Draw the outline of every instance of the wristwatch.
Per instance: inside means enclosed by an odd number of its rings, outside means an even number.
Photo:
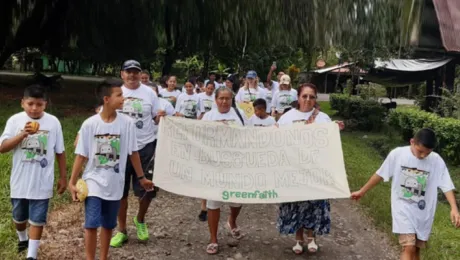
[[[143,176],[137,177],[138,180],[143,180],[141,179],[145,178],[145,175],[141,175]]]

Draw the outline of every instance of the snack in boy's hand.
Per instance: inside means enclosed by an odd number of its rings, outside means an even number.
[[[77,197],[80,202],[83,202],[86,198],[88,194],[88,190],[86,182],[82,179],[79,179],[76,184],[77,192]]]
[[[26,123],[29,124],[31,128],[32,131],[31,134],[35,134],[39,129],[40,125],[38,122],[32,121],[34,122],[30,122]]]

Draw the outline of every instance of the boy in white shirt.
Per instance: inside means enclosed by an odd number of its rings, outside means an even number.
[[[438,198],[437,189],[440,188],[444,193],[451,207],[451,221],[456,228],[460,227],[460,217],[453,190],[455,189],[444,161],[433,149],[437,144],[435,133],[430,129],[420,129],[410,141],[410,146],[399,147],[391,151],[380,168],[360,190],[351,194],[352,199],[358,200],[381,181],[388,181],[393,177],[391,193],[391,205],[393,224],[393,233],[399,234],[399,242],[403,248],[399,259],[406,260],[420,259],[420,249],[425,248],[431,232]]]
[[[123,106],[124,99],[122,89],[123,81],[116,79],[105,80],[98,86],[97,93],[99,98],[104,104],[101,112],[89,118],[82,124],[76,150],[76,154],[69,186],[71,191],[73,200],[78,202],[76,185],[82,166],[87,161],[83,176],[88,188],[88,196],[85,201],[85,248],[87,259],[95,259],[97,243],[97,228],[102,227],[100,235],[100,259],[107,259],[112,230],[117,226],[117,216],[124,190],[125,180],[125,173],[128,156],[135,170],[141,186],[146,190],[153,190],[153,183],[145,178],[139,157],[136,133],[136,127],[132,119],[125,115],[116,111]]]
[[[266,127],[275,125],[276,122],[275,119],[267,114],[267,102],[263,99],[256,99],[253,103],[254,110],[254,114],[249,120],[249,125],[253,126]]]
[[[44,112],[47,104],[45,90],[40,86],[34,85],[26,88],[21,102],[24,112],[17,113],[8,119],[3,133],[0,138],[0,153],[13,152],[13,163],[10,181],[11,193],[10,193],[13,211],[13,218],[19,238],[18,251],[21,252],[28,248],[27,260],[32,260],[36,259],[44,225],[46,224],[49,201],[53,194],[55,155],[59,166],[60,177],[57,188],[60,195],[66,190],[67,184],[65,150],[61,124],[56,117]],[[28,238],[26,229],[28,220],[30,225]]]

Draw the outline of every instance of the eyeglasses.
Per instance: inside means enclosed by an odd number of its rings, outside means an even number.
[[[317,97],[314,95],[310,95],[306,94],[308,95],[302,95],[301,97],[302,99],[306,99],[315,100]]]

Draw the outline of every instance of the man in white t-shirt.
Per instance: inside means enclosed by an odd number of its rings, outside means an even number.
[[[62,194],[66,189],[67,184],[66,165],[62,128],[58,118],[45,112],[47,101],[45,90],[40,86],[34,85],[26,88],[21,103],[24,111],[11,116],[6,123],[4,131],[0,138],[0,153],[13,152],[13,165],[11,170],[10,187],[10,194],[12,206],[12,216],[19,239],[17,251],[22,252],[28,248],[27,259],[32,260],[36,259],[43,228],[46,224],[49,201],[53,194],[55,157],[59,166],[60,178],[58,182],[58,193]],[[27,232],[27,222],[29,222],[29,236]]]
[[[128,60],[123,63],[121,71],[121,77],[124,82],[122,89],[124,100],[123,107],[120,112],[131,117],[136,127],[136,137],[142,166],[145,174],[144,178],[151,180],[153,176],[149,172],[148,166],[153,158],[156,147],[156,136],[153,134],[155,129],[154,124],[159,122],[159,117],[164,115],[164,111],[159,111],[159,103],[157,95],[151,88],[140,83],[140,74],[141,70],[140,63],[134,60]],[[118,216],[118,227],[119,231],[112,239],[110,245],[113,247],[121,247],[128,239],[126,223],[128,204],[127,196],[128,197],[131,181],[135,197],[139,197],[139,208],[136,216],[133,220],[137,230],[137,236],[140,241],[145,241],[149,239],[148,231],[144,219],[152,199],[156,196],[157,189],[147,192],[142,188],[132,165],[128,160],[126,168],[125,180],[123,197],[120,204],[120,210]]]
[[[420,249],[425,248],[431,232],[438,199],[438,187],[443,191],[451,207],[450,219],[453,225],[458,228],[460,227],[460,217],[454,193],[454,186],[445,163],[441,157],[433,151],[437,143],[435,133],[430,129],[420,129],[410,141],[410,146],[400,147],[391,151],[380,168],[360,190],[351,194],[352,199],[358,200],[381,181],[388,181],[392,177],[391,200],[391,208],[393,224],[393,233],[399,234],[399,242],[403,248],[400,259],[420,259]]]

